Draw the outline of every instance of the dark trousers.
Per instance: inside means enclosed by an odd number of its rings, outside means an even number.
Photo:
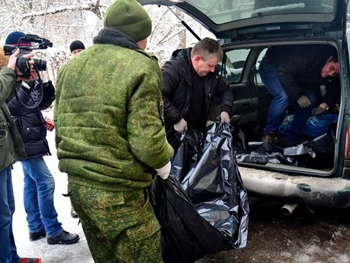
[[[0,263],[15,263],[19,262],[20,258],[17,254],[16,247],[12,230],[12,217],[15,210],[15,203],[13,191],[11,170],[11,166],[10,166],[0,172]]]

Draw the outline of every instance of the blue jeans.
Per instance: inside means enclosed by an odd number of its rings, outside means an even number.
[[[294,109],[294,113],[293,120],[286,136],[287,141],[294,143],[301,143],[306,140],[306,136],[303,132],[304,129],[307,121],[311,114],[312,109],[316,106],[316,97],[313,91],[309,90],[303,90],[303,95],[305,95],[310,100],[311,104],[311,105],[305,108],[301,108],[298,104],[297,102],[292,102],[291,105]]]
[[[287,109],[290,103],[294,110],[294,114],[293,121],[286,137],[287,141],[292,142],[301,142],[306,138],[302,132],[304,128],[308,118],[309,118],[312,110],[316,104],[316,96],[312,90],[303,90],[303,95],[307,96],[312,104],[309,107],[303,108],[300,107],[297,102],[291,102],[288,96],[278,78],[277,73],[277,69],[274,65],[267,63],[269,62],[262,61],[259,67],[259,73],[262,80],[266,87],[273,96],[273,98],[268,111],[267,120],[264,128],[263,133],[266,134],[270,131],[278,134],[278,129],[282,122],[285,114],[286,109]]]
[[[13,214],[15,210],[15,204],[13,191],[11,171],[11,166],[10,166],[0,172],[0,263],[18,263],[20,259],[17,253],[16,247],[12,230],[12,220]]]
[[[38,157],[22,161],[21,162],[24,174],[24,207],[27,214],[27,220],[29,232],[38,232],[45,229],[47,236],[58,236],[63,230],[60,222],[58,222],[56,210],[54,206],[54,199],[55,181],[44,160],[43,157]]]
[[[273,96],[268,112],[267,119],[263,132],[263,134],[267,134],[269,132],[273,132],[277,134],[280,126],[282,122],[287,108],[289,104],[289,98],[278,78],[277,75],[276,67],[266,62],[262,61],[259,67],[259,73],[262,80],[268,90]]]

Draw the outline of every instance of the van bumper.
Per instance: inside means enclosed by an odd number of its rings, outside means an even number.
[[[239,166],[239,171],[245,187],[249,194],[262,197],[274,198],[306,205],[313,206],[333,208],[342,209],[350,206],[350,180],[339,178],[311,177],[307,176],[293,176],[280,173]]]

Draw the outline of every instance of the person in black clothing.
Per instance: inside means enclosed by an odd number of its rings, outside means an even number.
[[[84,50],[85,50],[85,45],[80,40],[76,40],[72,42],[69,47],[71,52],[72,57],[74,57],[78,54]]]
[[[278,132],[279,126],[282,122],[286,110],[290,105],[294,110],[294,117],[290,128],[286,137],[286,146],[296,145],[306,140],[302,132],[309,117],[312,111],[318,104],[322,98],[321,94],[320,85],[329,85],[333,77],[339,74],[339,65],[335,48],[328,45],[301,45],[299,46],[274,46],[269,48],[259,67],[259,73],[264,84],[273,96],[268,113],[267,120],[263,132],[262,141],[272,143]],[[335,88],[333,92],[339,92]]]
[[[27,216],[27,220],[29,231],[29,240],[34,241],[47,236],[47,244],[72,244],[79,241],[79,235],[70,233],[64,230],[58,220],[58,216],[54,204],[54,199],[55,181],[45,162],[43,156],[51,155],[46,137],[46,125],[41,111],[49,107],[55,99],[55,88],[50,81],[43,84],[39,77],[37,80],[17,82],[15,86],[17,96],[8,101],[7,104],[11,114],[16,121],[17,127],[24,144],[26,156],[25,158],[18,158],[22,165],[24,176],[24,185],[23,194],[24,206]],[[19,39],[25,36],[24,32],[15,31],[8,36],[5,44],[16,45]],[[27,43],[29,52],[30,43]],[[22,47],[22,51],[25,51],[25,47]],[[42,89],[37,87],[42,85]]]
[[[181,133],[188,129],[195,129],[201,131],[206,127],[210,108],[216,95],[220,102],[220,115],[221,123],[225,122],[230,124],[230,116],[233,104],[233,93],[224,79],[219,76],[216,66],[223,56],[223,52],[219,44],[215,39],[205,38],[196,43],[194,47],[175,51],[171,60],[166,62],[162,68],[163,81],[162,94],[164,102],[164,113],[167,138],[169,142],[175,150],[179,147],[180,143],[175,134]]]

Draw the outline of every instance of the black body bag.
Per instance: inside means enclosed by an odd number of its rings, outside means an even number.
[[[206,255],[230,249],[229,240],[225,235],[200,216],[191,201],[178,182],[173,177],[169,176],[165,181],[158,176],[152,185],[151,190],[151,202],[153,206],[155,214],[161,226],[162,242],[162,255],[164,263],[192,263]]]
[[[153,185],[151,192],[155,213],[160,223],[162,231],[162,241],[163,259],[165,263],[179,262],[177,263],[191,263],[206,255],[234,248],[242,248],[246,246],[248,230],[248,217],[249,209],[247,193],[243,186],[234,155],[231,128],[230,124],[213,123],[202,134],[192,130],[187,131],[183,141],[174,159],[170,176],[167,180],[157,179]]]

